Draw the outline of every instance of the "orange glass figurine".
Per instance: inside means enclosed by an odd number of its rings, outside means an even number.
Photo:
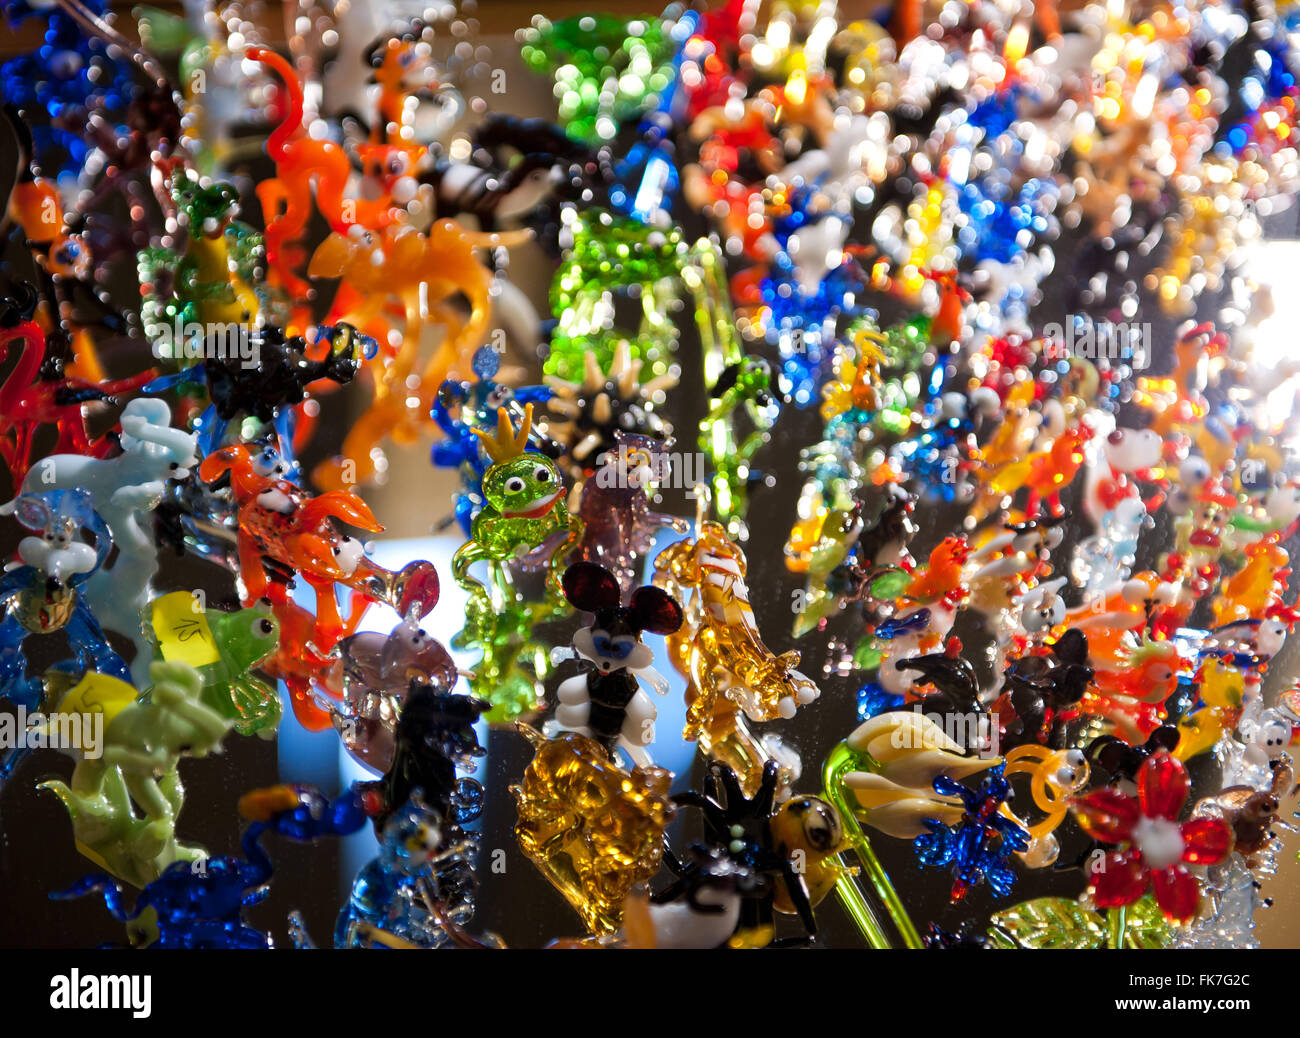
[[[1116,724],[1120,736],[1133,745],[1140,745],[1165,717],[1164,702],[1174,693],[1181,661],[1176,644],[1171,641],[1151,641],[1144,639],[1123,654],[1118,669],[1098,667],[1095,671],[1096,691],[1085,694],[1081,704],[1086,712],[1103,716]]]
[[[360,594],[353,594],[336,636],[325,638],[316,618],[311,612],[289,599],[273,603],[272,609],[281,631],[278,647],[260,666],[261,671],[285,684],[296,719],[307,731],[319,731],[333,727],[333,715],[316,696],[316,691],[337,662],[334,652],[337,642],[353,634],[372,603],[370,599]]]
[[[991,480],[991,489],[1000,494],[1013,494],[1022,487],[1028,487],[1029,494],[1025,509],[1025,514],[1032,515],[1038,512],[1040,499],[1045,499],[1054,516],[1061,514],[1060,494],[1073,480],[1083,466],[1086,458],[1083,446],[1094,434],[1085,423],[1078,422],[1061,433],[1047,450],[1033,454],[1021,461],[1008,465]]]
[[[314,185],[317,206],[334,229],[346,231],[347,225],[365,220],[344,220],[344,192],[353,168],[343,147],[332,141],[312,139],[305,131],[303,90],[296,75],[286,59],[262,47],[250,47],[246,57],[266,65],[277,73],[284,84],[283,119],[267,138],[267,152],[276,166],[276,176],[259,182],[257,194],[263,210],[269,281],[295,299],[306,296],[310,286],[292,271],[303,259],[299,243],[310,219]],[[352,215],[356,218],[356,202],[352,202]],[[373,219],[373,212],[363,214]]]
[[[437,221],[426,234],[397,224],[375,234],[357,228],[347,235],[332,233],[315,251],[308,270],[312,278],[343,278],[329,322],[344,321],[367,332],[381,343],[379,355],[368,367],[375,383],[372,404],[351,427],[339,456],[315,467],[312,480],[326,490],[340,490],[350,481],[363,483],[376,473],[375,450],[386,436],[403,446],[416,442],[421,435],[439,433],[430,413],[438,389],[452,373],[469,374],[474,353],[487,336],[492,306],[490,294],[492,275],[474,253],[479,249],[513,246],[529,239],[531,231],[485,234],[466,231],[452,219]],[[469,302],[470,316],[464,323],[447,302],[460,294]],[[439,322],[448,329],[421,367],[420,359]],[[401,318],[390,324],[389,305],[399,306]]]
[[[340,519],[359,529],[376,532],[383,529],[362,499],[348,492],[328,492],[314,497],[287,479],[289,468],[274,448],[257,444],[237,444],[208,455],[200,467],[199,477],[209,484],[229,484],[236,502],[239,530],[238,553],[245,600],[250,602],[270,593],[273,601],[284,600],[294,576],[301,576],[316,593],[316,634],[329,645],[345,630],[334,589],[339,582],[370,598],[386,602],[403,615],[425,616],[438,599],[438,578],[431,563],[417,560],[396,573],[380,567],[366,557],[363,543],[338,531],[331,520]],[[274,581],[268,578],[268,569],[276,576]]]
[[[309,285],[295,273],[305,257],[299,245],[309,219],[313,185],[317,207],[334,232],[346,233],[354,226],[378,231],[405,219],[405,204],[414,199],[418,185],[412,175],[427,149],[401,137],[401,128],[410,122],[403,105],[404,56],[412,54],[410,42],[392,40],[377,76],[382,88],[379,117],[370,143],[357,149],[367,172],[380,187],[379,191],[359,197],[344,197],[353,166],[345,150],[336,142],[311,138],[304,129],[304,91],[291,65],[281,56],[260,46],[248,49],[248,57],[269,66],[284,82],[284,118],[268,138],[267,149],[276,166],[276,177],[262,181],[257,189],[266,222],[266,248],[271,281],[296,300],[308,295]],[[380,140],[378,130],[383,125],[386,140]]]

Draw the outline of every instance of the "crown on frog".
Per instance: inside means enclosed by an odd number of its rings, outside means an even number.
[[[472,429],[473,433],[480,438],[483,447],[493,462],[499,464],[519,456],[525,452],[532,426],[533,405],[529,403],[525,408],[523,420],[517,435],[507,410],[503,407],[498,409],[498,423],[496,432],[493,436],[479,429]]]

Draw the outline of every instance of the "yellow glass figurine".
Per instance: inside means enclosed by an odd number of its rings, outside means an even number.
[[[655,582],[684,604],[687,622],[667,642],[675,667],[688,679],[685,739],[698,741],[703,755],[725,761],[737,772],[747,793],[756,791],[766,755],[743,721],[761,722],[794,717],[797,709],[816,700],[820,693],[816,685],[796,669],[800,658],[797,650],[775,655],[767,647],[759,634],[745,583],[746,562],[744,554],[719,523],[700,519],[696,522],[697,538],[676,542],[655,559]],[[705,490],[697,486],[698,499],[703,503]]]
[[[519,724],[518,729],[536,750],[520,784],[510,787],[519,812],[515,833],[525,854],[577,911],[593,934],[614,934],[621,927],[624,904],[635,886],[649,881],[658,871],[663,851],[663,834],[676,809],[669,795],[672,773],[657,767],[637,768],[630,773],[617,765],[598,742],[571,731],[549,740],[530,726]]]
[[[1070,798],[1086,789],[1090,774],[1088,762],[1079,749],[1053,750],[1037,745],[1022,745],[1007,752],[1005,775],[1026,774],[1030,776],[1032,798],[1035,805],[1045,816],[1030,826],[1014,815],[1006,804],[1002,804],[1001,813],[1015,821],[1029,832],[1031,840],[1027,849],[1017,855],[1030,868],[1050,867],[1058,859],[1060,847],[1054,832],[1067,815]]]

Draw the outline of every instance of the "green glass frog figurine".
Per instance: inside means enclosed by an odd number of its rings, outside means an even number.
[[[152,603],[150,628],[160,659],[187,663],[197,669],[203,683],[202,702],[233,723],[234,730],[242,736],[258,735],[267,739],[274,735],[282,714],[282,705],[276,689],[252,673],[253,668],[278,648],[280,629],[269,604],[263,602],[231,613],[204,607],[202,597],[181,590],[160,597]]]

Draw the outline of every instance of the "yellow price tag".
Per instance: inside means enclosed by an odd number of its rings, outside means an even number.
[[[170,662],[182,662],[197,668],[220,661],[220,656],[199,599],[189,592],[177,590],[154,601],[152,608],[152,626],[163,658]]]
[[[58,709],[61,714],[82,714],[103,713],[106,725],[127,706],[136,700],[140,692],[131,685],[113,676],[91,672],[85,675],[82,680],[60,699]]]

